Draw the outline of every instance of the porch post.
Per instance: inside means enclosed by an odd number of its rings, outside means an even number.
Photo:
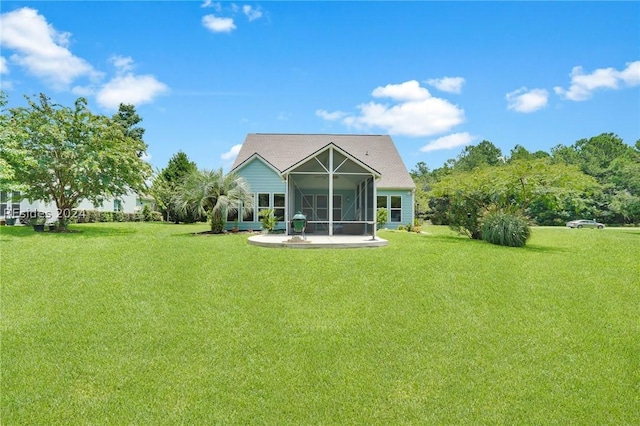
[[[372,203],[373,207],[372,212],[373,210],[373,225],[372,240],[376,240],[377,217],[377,189],[376,180],[374,175],[372,175],[373,194],[373,198]]]
[[[333,236],[333,174],[334,170],[333,163],[333,148],[331,145],[329,148],[329,174],[328,178],[329,182],[328,189],[329,193],[328,200],[328,209],[329,227],[328,232],[329,230],[329,236]]]
[[[289,235],[290,231],[289,220],[288,221],[289,213],[289,204],[290,206],[289,199],[289,175],[288,173],[285,177],[285,214],[284,218],[285,222],[285,235]]]

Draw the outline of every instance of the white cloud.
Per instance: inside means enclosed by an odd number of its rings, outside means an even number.
[[[3,74],[9,74],[10,70],[7,64],[7,59],[2,56],[0,56],[0,75]],[[13,85],[11,81],[7,80],[6,78],[2,78],[1,80],[0,78],[0,90],[11,90],[13,89]]]
[[[242,8],[243,13],[246,15],[250,22],[258,19],[262,17],[262,11],[256,9],[249,5],[244,5]]]
[[[347,113],[341,111],[329,112],[323,109],[319,109],[315,111],[316,115],[324,119],[329,121],[333,121],[341,119],[348,115]]]
[[[157,96],[169,90],[168,87],[151,75],[135,75],[131,73],[117,76],[104,85],[98,92],[96,96],[97,102],[102,106],[111,109],[117,109],[120,103],[131,104],[138,105],[151,102]]]
[[[232,146],[230,150],[222,154],[220,158],[225,161],[234,160],[237,156],[242,146],[242,144],[237,144]]]
[[[205,27],[206,28],[213,32],[230,32],[237,28],[234,23],[233,18],[227,18],[217,17],[211,13],[210,15],[206,15],[202,18],[202,22]]]
[[[626,64],[627,66],[624,70],[620,71],[610,67],[597,69],[590,74],[586,74],[581,66],[577,66],[572,69],[571,75],[571,84],[568,91],[561,87],[554,87],[555,93],[564,98],[575,101],[582,101],[590,99],[595,91],[599,89],[619,89],[621,82],[631,87],[640,84],[640,60]]]
[[[134,67],[134,60],[130,57],[125,57],[118,55],[114,55],[110,58],[110,62],[116,67],[118,73],[122,73],[124,72],[131,71]]]
[[[450,93],[454,93],[458,94],[461,93],[463,84],[465,83],[465,79],[461,77],[445,77],[438,79],[430,79],[426,81],[426,83],[442,91]]]
[[[426,152],[456,148],[456,147],[469,145],[476,138],[465,131],[461,133],[456,133],[441,137],[437,139],[431,141],[420,149],[421,152]]]
[[[417,80],[412,80],[399,84],[389,84],[383,87],[378,87],[373,90],[372,96],[379,98],[386,97],[399,101],[417,101],[426,99],[431,96],[428,90],[420,86]]]
[[[0,90],[4,90],[8,91],[13,89],[13,83],[6,78],[0,78]],[[9,67],[8,69],[6,58],[0,56],[0,75],[3,74],[9,74]]]
[[[359,115],[346,114],[338,111],[333,113],[318,109],[315,114],[329,120],[336,120],[341,118],[344,124],[360,130],[374,128],[379,128],[393,135],[402,135],[416,137],[432,135],[445,132],[464,121],[464,110],[444,99],[433,97],[426,88],[420,86],[417,81],[412,80],[398,84],[391,84],[375,88],[372,92],[372,96],[379,98],[385,97],[395,101],[390,104],[385,104],[374,102],[363,103],[357,106],[360,111]]]
[[[7,63],[7,59],[2,56],[0,56],[0,74],[7,74],[9,73],[9,69]]]
[[[222,12],[222,6],[220,2],[214,2],[211,0],[206,0],[201,4],[201,8],[211,8],[215,11],[219,13]]]
[[[629,86],[633,86],[640,85],[640,61],[634,61],[636,62],[626,63],[627,67],[619,73],[619,78],[623,81]]]
[[[68,48],[70,33],[56,31],[37,10],[26,7],[0,15],[0,41],[4,49],[10,49],[16,52],[10,56],[11,61],[25,68],[31,74],[46,81],[57,89],[65,89],[75,80],[82,77],[88,77],[95,80],[101,77],[101,73],[97,72],[87,61],[72,54]]]
[[[505,97],[508,103],[508,109],[524,113],[531,113],[547,106],[549,94],[547,90],[543,89],[535,89],[529,90],[525,87],[506,94]]]

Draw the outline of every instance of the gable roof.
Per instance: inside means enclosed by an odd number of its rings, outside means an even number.
[[[349,158],[358,165],[366,170],[370,173],[374,174],[376,177],[380,177],[380,173],[350,154],[341,149],[332,142],[318,150],[310,155],[293,164],[281,172],[288,173],[295,169],[303,163],[307,161],[332,147],[339,152]]]
[[[372,169],[380,173],[381,177],[377,184],[378,188],[400,188],[413,189],[415,186],[391,138],[387,135],[312,134],[248,134],[232,166],[232,170],[238,169],[252,157],[257,154],[281,173],[329,145],[332,144]]]

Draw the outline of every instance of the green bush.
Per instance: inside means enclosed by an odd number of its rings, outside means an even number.
[[[78,213],[77,217],[72,218],[71,223],[84,223],[107,222],[137,222],[142,220],[142,213],[111,212],[103,212],[96,210],[83,210]],[[162,221],[162,214],[159,212],[154,212],[150,211],[146,214],[148,215],[148,221]]]
[[[531,233],[529,225],[527,221],[524,217],[512,214],[501,212],[493,212],[486,215],[483,221],[481,239],[490,243],[505,246],[516,247],[520,247],[524,246]]]
[[[85,221],[88,223],[94,223],[98,221],[100,216],[99,212],[95,210],[87,210],[85,213]]]
[[[152,212],[151,208],[147,205],[144,205],[144,206],[141,213],[142,215],[142,217],[145,222],[152,221]]]
[[[147,205],[145,205],[142,210],[141,215],[136,215],[137,219],[132,219],[135,220],[140,220],[140,218],[146,222],[155,221],[163,221],[163,217],[162,213],[158,211],[154,211]]]
[[[388,212],[386,208],[378,208],[376,214],[376,220],[378,228],[379,229],[383,227],[388,221]]]
[[[114,218],[113,212],[105,211],[101,211],[103,212],[99,212],[99,221],[102,222],[113,222],[113,218]]]
[[[273,231],[277,223],[277,219],[275,218],[273,209],[261,209],[258,215],[260,219],[263,229],[269,232]]]
[[[141,220],[141,215],[138,213],[126,213],[126,220],[130,222],[136,222]]]

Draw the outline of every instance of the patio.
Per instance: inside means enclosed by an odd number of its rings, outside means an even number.
[[[374,240],[371,236],[361,235],[307,235],[306,240],[302,240],[299,235],[294,236],[283,234],[262,234],[249,237],[248,244],[264,247],[301,249],[324,249],[381,247],[388,245],[388,241],[377,236]]]

